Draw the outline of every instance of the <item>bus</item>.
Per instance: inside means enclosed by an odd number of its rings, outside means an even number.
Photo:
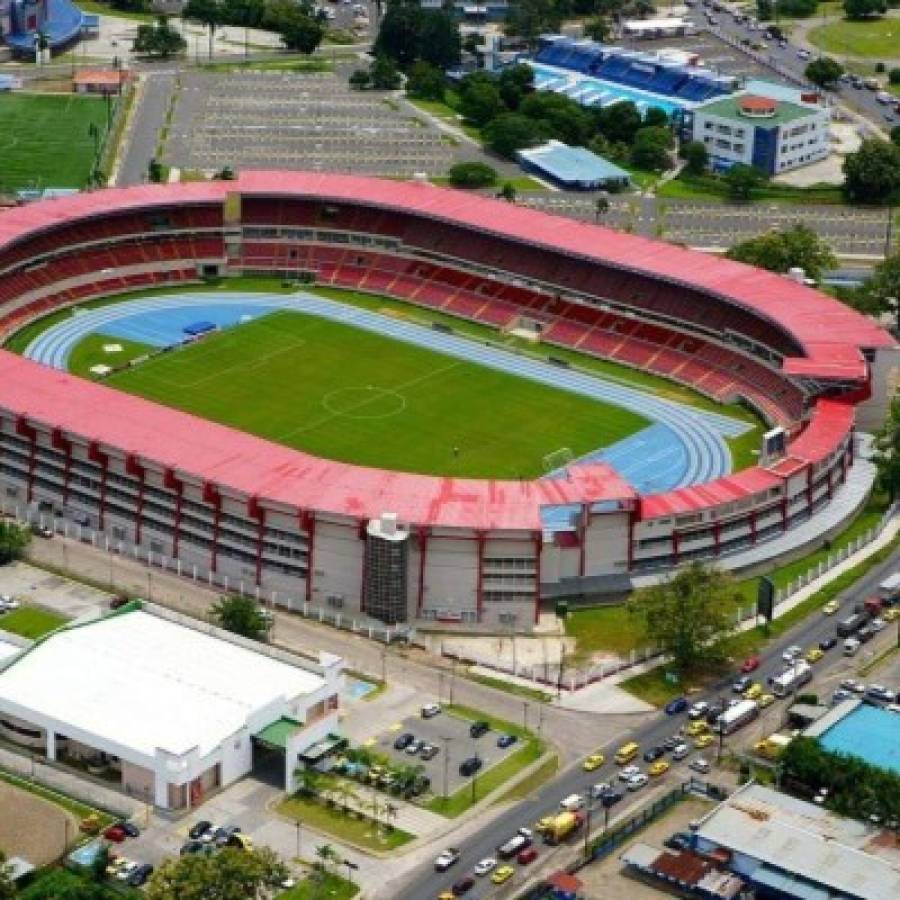
[[[758,704],[753,700],[742,700],[724,711],[716,720],[716,730],[722,734],[729,734],[756,718],[759,714]]]
[[[794,692],[812,679],[812,668],[805,660],[799,660],[772,680],[772,693],[779,697],[784,697]]]

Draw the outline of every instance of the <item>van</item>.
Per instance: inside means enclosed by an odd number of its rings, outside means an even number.
[[[620,748],[615,755],[615,762],[619,765],[624,765],[632,761],[638,754],[640,749],[638,744],[634,742],[629,742]]]
[[[881,599],[888,603],[893,603],[900,598],[900,571],[893,574],[879,584],[878,589],[878,593]]]
[[[861,642],[855,638],[849,638],[843,642],[843,652],[845,656],[854,656],[858,651],[861,645]]]
[[[585,799],[581,794],[574,793],[561,800],[559,806],[564,810],[570,812],[575,812],[581,809],[585,806]]]

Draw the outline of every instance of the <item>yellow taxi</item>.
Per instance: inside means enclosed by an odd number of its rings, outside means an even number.
[[[534,827],[537,832],[542,834],[550,828],[554,820],[554,816],[544,816],[536,822]]]
[[[714,741],[714,735],[707,733],[706,734],[702,734],[695,739],[694,744],[695,748],[699,749],[703,749],[711,745]]]
[[[756,703],[761,710],[773,704],[776,698],[773,694],[765,693],[758,697]]]
[[[763,693],[762,685],[758,683],[752,683],[743,693],[743,697],[748,700],[757,700]]]
[[[890,622],[900,618],[900,607],[891,607],[881,613],[881,618],[885,621]]]
[[[669,762],[665,760],[658,760],[649,766],[648,771],[649,775],[654,776],[660,776],[669,770],[670,766]]]
[[[708,723],[703,720],[695,720],[688,724],[685,730],[686,736],[694,737],[708,733],[710,729]]]
[[[805,654],[805,658],[808,663],[813,664],[821,660],[824,656],[824,652],[818,647],[813,647]]]
[[[503,884],[513,876],[515,871],[511,866],[506,865],[498,867],[491,877],[491,881],[496,884]]]
[[[603,754],[597,753],[589,756],[584,760],[583,765],[584,771],[590,772],[599,768],[603,765],[605,758]]]
[[[831,615],[835,614],[838,610],[840,605],[837,600],[832,600],[825,604],[822,608],[823,613],[826,615]]]
[[[438,896],[438,900],[457,900],[456,894],[451,891],[442,891]]]

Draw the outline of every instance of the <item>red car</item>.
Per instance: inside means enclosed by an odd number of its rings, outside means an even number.
[[[538,856],[538,850],[532,846],[524,849],[517,855],[517,862],[521,865],[525,865],[534,861]]]
[[[125,841],[127,835],[124,829],[118,825],[112,825],[106,829],[103,833],[104,838],[115,843],[121,843]]]
[[[760,658],[757,656],[751,656],[744,660],[740,668],[740,671],[745,674],[755,671],[760,666]]]

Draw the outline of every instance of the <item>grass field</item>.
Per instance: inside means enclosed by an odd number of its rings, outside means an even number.
[[[88,182],[95,155],[95,144],[88,127],[94,123],[102,134],[106,127],[107,115],[106,103],[100,98],[92,97],[7,93],[0,96],[0,190],[15,190],[30,187],[62,187],[83,188]]]
[[[67,619],[53,612],[38,608],[25,606],[0,616],[0,629],[31,639],[37,639],[66,623]]]
[[[292,312],[277,312],[110,377],[108,384],[322,457],[397,470],[444,475],[517,478],[543,474],[543,457],[565,445],[578,455],[619,440],[649,424],[630,410],[601,403],[373,334],[350,326]]]
[[[900,58],[900,18],[885,17],[870,20],[856,21],[839,20],[813,29],[808,36],[811,43],[828,52],[849,56],[866,57],[889,63]]]

